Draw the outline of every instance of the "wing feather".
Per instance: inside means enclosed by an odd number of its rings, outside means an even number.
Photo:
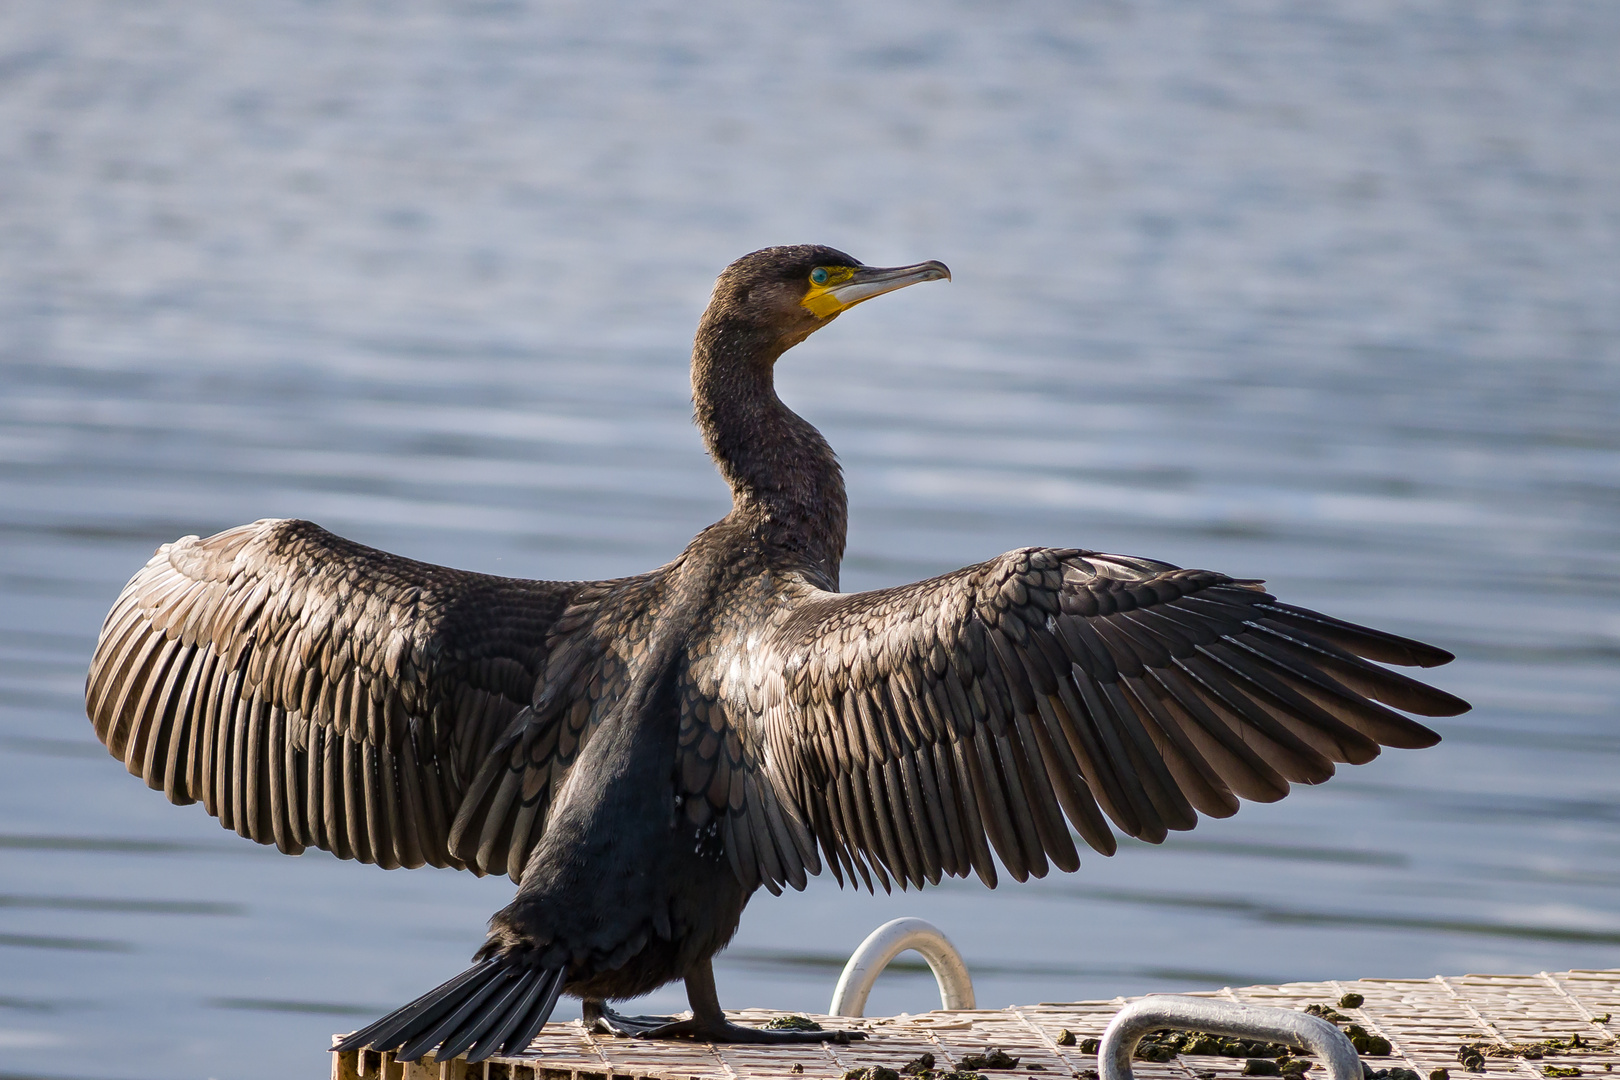
[[[844,778],[835,778],[828,783],[825,792],[825,808],[828,818],[823,824],[831,838],[828,842],[852,885],[858,880],[869,892],[874,890],[872,880],[857,848],[845,838],[858,835],[855,820],[845,801],[848,785]],[[823,804],[820,799],[805,797],[806,805],[817,806]],[[830,856],[828,862],[835,861]]]
[[[161,789],[172,804],[188,804],[193,802],[188,781],[191,774],[198,736],[197,693],[204,672],[209,666],[208,659],[193,649],[187,648],[184,654],[184,678],[177,691],[166,690],[164,698],[172,703],[174,727],[162,739],[153,741],[153,763],[159,750],[164,754]],[[148,784],[153,781],[148,771]]]
[[[750,778],[744,784],[743,807],[759,806],[759,812],[741,814],[742,823],[751,829],[753,845],[760,865],[762,882],[773,895],[781,895],[781,886],[788,878],[775,841],[771,834],[768,808],[764,805],[765,795]]]
[[[344,820],[347,830],[348,847],[356,860],[369,863],[378,862],[372,847],[369,824],[367,817],[367,803],[366,778],[363,772],[360,757],[360,744],[352,732],[344,731],[341,735],[341,779],[340,796],[343,800]]]
[[[965,827],[961,824],[952,778],[941,764],[942,743],[935,741],[921,748],[916,758],[916,767],[928,805],[936,838],[942,854],[941,871],[954,876],[967,876],[972,870],[971,856],[965,841]]]
[[[898,790],[892,798],[903,799],[908,810],[909,824],[914,835],[914,868],[918,874],[918,886],[924,878],[931,884],[939,884],[941,870],[945,864],[935,834],[937,807],[925,796],[919,776],[918,763],[926,758],[922,755],[908,754],[891,763],[891,769],[898,774],[895,786]]]
[[[362,857],[351,843],[347,814],[344,779],[346,735],[333,728],[327,728],[323,742],[323,819],[326,849],[343,859],[358,859]]]
[[[1141,677],[1121,679],[1121,690],[1130,707],[1135,711],[1140,722],[1150,730],[1178,787],[1196,810],[1212,817],[1228,817],[1237,811],[1239,803],[1224,780],[1179,721],[1171,715],[1161,699]]]

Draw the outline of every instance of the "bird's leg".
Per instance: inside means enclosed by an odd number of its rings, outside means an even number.
[[[717,1043],[784,1044],[832,1041],[842,1043],[867,1038],[865,1032],[837,1030],[808,1031],[760,1029],[734,1024],[728,1021],[718,1001],[711,962],[707,960],[688,973],[685,980],[693,1015],[687,1018],[661,1017],[626,1017],[609,1010],[603,1002],[587,1000],[584,1004],[584,1016],[595,1031],[642,1038],[684,1038]]]

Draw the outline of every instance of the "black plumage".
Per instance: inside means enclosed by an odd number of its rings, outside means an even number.
[[[432,865],[508,874],[521,885],[470,970],[341,1043],[478,1059],[526,1045],[564,991],[585,998],[586,1016],[619,1033],[755,1041],[821,1039],[834,1033],[771,1032],[728,1024],[715,996],[710,958],[728,942],[753,891],[801,887],[823,868],[867,887],[917,886],[973,872],[993,888],[999,864],[1018,880],[1080,865],[1070,829],[1101,853],[1115,850],[1114,829],[1151,841],[1237,809],[1239,797],[1268,802],[1391,747],[1431,746],[1438,736],[1400,712],[1453,716],[1467,703],[1379,665],[1441,665],[1446,651],[1278,602],[1255,581],[1078,549],[1025,548],[928,581],[856,595],[837,592],[847,516],[843,479],[828,443],[774,393],[776,359],[849,306],[911,283],[949,277],[940,263],[878,271],[827,247],[772,248],[741,258],[721,275],[693,346],[695,419],[733,496],[733,509],[662,569],[603,583],[512,580],[422,564],[348,542],[307,522],[268,520],[163,546],[126,587],[106,620],[87,682],[87,710],[108,750],[176,804],[200,801],[225,827],[294,855],[309,845],[384,867]],[[689,1019],[619,1017],[604,1002],[638,995],[684,977],[694,1013]]]

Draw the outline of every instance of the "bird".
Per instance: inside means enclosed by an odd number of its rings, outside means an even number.
[[[842,471],[826,439],[777,396],[774,367],[787,351],[858,304],[915,284],[951,278],[939,261],[877,269],[825,245],[767,247],[734,261],[719,275],[695,336],[690,365],[695,424],[732,497],[731,509],[664,566],[632,577],[584,582],[509,579],[418,562],[346,540],[304,520],[270,519],[163,545],[123,589],[104,622],[86,682],[86,710],[108,751],[176,805],[198,802],[228,830],[291,855],[311,847],[382,868],[433,866],[508,875],[518,886],[467,970],[335,1045],[474,1062],[527,1047],[564,993],[581,998],[584,1020],[607,1035],[754,1043],[857,1039],[860,1032],[765,1029],[727,1020],[711,970],[757,890],[801,889],[825,868],[840,885],[901,890],[974,874],[988,886],[1079,868],[1076,840],[1107,856],[1121,834],[1155,843],[1250,800],[1268,803],[1391,748],[1427,748],[1440,736],[1410,716],[1457,716],[1469,703],[1385,665],[1432,667],[1454,659],[1444,649],[1281,602],[1258,580],[1080,548],[1025,547],[928,580],[852,594],[838,591],[848,511]],[[609,1005],[684,979],[690,1015],[626,1016]]]

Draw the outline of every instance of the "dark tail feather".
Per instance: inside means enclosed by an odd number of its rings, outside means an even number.
[[[498,958],[482,962],[376,1022],[341,1039],[333,1048],[336,1053],[364,1047],[381,1051],[396,1051],[396,1061],[414,1061],[438,1045],[437,1058],[448,1060],[474,1047],[467,1060],[479,1062],[499,1051],[510,1054],[523,1050],[550,1016],[566,978],[561,969],[517,968]]]
[[[549,1018],[562,991],[565,980],[565,972],[559,969],[552,973],[548,986],[537,983],[534,995],[525,995],[526,1012],[515,1015],[508,1028],[504,1025],[469,1055],[469,1064],[481,1061],[498,1051],[504,1054],[514,1054],[526,1049]]]
[[[503,1028],[509,1023],[514,1012],[523,1013],[546,984],[546,980],[509,979],[501,986],[499,995],[471,1015],[462,1017],[461,1025],[443,1039],[436,1057],[448,1060],[464,1053],[477,1042],[483,1050],[486,1042],[492,1047],[498,1045],[500,1040],[485,1040],[492,1028]]]
[[[403,1007],[340,1040],[333,1048],[334,1053],[366,1047],[381,1050],[393,1050],[400,1046],[410,1031],[417,1030],[423,1023],[432,1023],[462,1000],[461,992],[494,965],[487,962],[464,972]]]

